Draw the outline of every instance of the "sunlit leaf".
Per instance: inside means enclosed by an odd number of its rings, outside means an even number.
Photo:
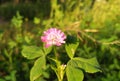
[[[79,44],[78,41],[77,43],[67,44],[65,46],[66,51],[69,57],[72,58],[73,58],[76,50]]]
[[[36,60],[33,67],[32,68],[30,72],[30,81],[33,81],[39,78],[43,73],[46,66],[46,63],[45,56],[42,56]]]
[[[74,65],[72,66],[78,67],[84,70],[89,73],[101,72],[100,67],[100,65],[98,63],[96,58],[95,57],[90,59],[80,58],[81,57],[78,57],[74,58],[70,61],[74,63],[71,63]]]
[[[52,51],[52,46],[48,48],[43,47],[43,50],[46,56],[48,54]]]
[[[34,46],[24,46],[22,51],[22,55],[28,59],[33,59],[41,56],[44,55],[44,54],[41,48]]]
[[[81,69],[76,67],[72,66],[71,65],[72,62],[70,62],[67,64],[66,73],[68,81],[83,81],[84,75]]]

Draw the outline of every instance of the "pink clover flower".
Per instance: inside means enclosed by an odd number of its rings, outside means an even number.
[[[49,47],[53,45],[60,46],[64,43],[65,43],[66,35],[60,30],[55,28],[51,28],[46,31],[44,31],[43,36],[41,36],[42,43],[43,41],[45,43],[45,47]]]

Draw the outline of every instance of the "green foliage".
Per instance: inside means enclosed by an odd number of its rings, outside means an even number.
[[[98,63],[96,58],[95,57],[90,59],[79,58],[78,56],[78,58],[74,58],[70,61],[75,63],[72,63],[77,65],[74,65],[74,66],[82,69],[89,73],[94,73],[100,71],[100,65]]]
[[[44,55],[42,56],[36,60],[36,63],[35,61],[34,65],[31,70],[30,75],[30,81],[34,81],[42,75],[45,68],[46,64],[45,56]]]
[[[19,28],[22,26],[23,22],[22,18],[24,18],[18,13],[20,12],[17,12],[15,17],[14,15],[11,21],[11,23],[14,27]]]
[[[44,54],[41,48],[34,46],[24,46],[22,51],[22,55],[28,59],[35,59],[35,58],[43,56]]]
[[[97,58],[86,59],[78,57],[76,57],[72,59],[68,62],[66,70],[66,72],[68,79],[68,81],[74,81],[72,80],[79,81],[77,80],[82,81],[83,81],[84,75],[82,71],[83,70],[84,70],[89,73],[94,73],[100,71],[100,67],[96,59]]]
[[[35,61],[34,65],[31,70],[30,75],[30,81],[32,81],[36,80],[42,76],[42,74],[44,71],[46,65],[48,65],[52,66],[51,67],[55,72],[59,81],[62,81],[64,76],[64,73],[66,72],[67,76],[68,81],[71,81],[75,79],[77,81],[77,80],[82,81],[83,81],[84,75],[82,71],[82,69],[89,73],[93,73],[98,72],[100,71],[100,67],[96,59],[97,58],[86,59],[78,57],[74,57],[74,55],[79,44],[78,41],[74,41],[75,44],[72,44],[68,46],[70,47],[66,46],[66,50],[68,54],[68,56],[72,59],[67,62],[67,69],[66,66],[66,65],[61,65],[61,61],[59,59],[58,61],[58,56],[56,55],[57,53],[55,47],[52,49],[54,49],[53,51],[55,55],[55,58],[51,57],[48,58],[54,62],[53,64],[51,61],[50,65],[49,63],[46,63],[47,58],[45,58],[47,54],[51,52],[52,51],[51,47],[49,48],[44,48],[43,46],[43,50],[44,50],[43,52],[41,47],[41,50],[39,47],[31,46],[33,47],[29,46],[27,47],[25,46],[22,51],[22,55],[28,59],[35,59],[36,57],[40,57]],[[72,74],[75,75],[77,76],[71,76]],[[73,51],[70,50],[73,49]],[[66,71],[65,71],[65,67],[66,69]],[[66,45],[68,45],[67,43]]]
[[[47,48],[43,47],[43,51],[45,55],[49,54],[52,50],[52,47]]]
[[[40,24],[40,19],[36,17],[35,17],[33,22],[36,24]]]
[[[72,59],[78,46],[80,44],[78,43],[76,44],[70,44],[66,45],[66,48],[65,46],[68,56]]]
[[[30,73],[30,81],[36,81],[37,79],[42,79],[42,77],[40,78],[39,77],[43,75],[46,76],[48,76],[46,74],[48,73],[45,73],[46,65],[46,55],[51,52],[51,48],[42,48],[44,49],[34,46],[24,46],[22,51],[22,55],[28,59],[33,59],[37,58],[37,59],[34,64],[34,65],[31,70]]]
[[[57,80],[57,76],[55,74],[52,70],[50,64],[52,64],[56,70],[56,74],[60,74],[60,72],[66,71],[67,79],[65,75],[63,81],[67,81],[81,80],[85,79],[85,81],[120,81],[120,54],[119,50],[120,44],[120,13],[120,0],[50,0],[46,2],[46,0],[36,0],[40,3],[19,3],[18,5],[14,5],[11,3],[0,4],[0,9],[0,47],[0,81],[5,81],[9,80],[10,81],[29,81],[29,74],[31,79],[37,81],[53,81]],[[51,27],[56,27],[64,31],[68,35],[72,36],[73,35],[77,37],[67,38],[65,47],[66,51],[64,49],[64,45],[58,49],[58,59],[63,61],[56,66],[56,62],[49,58],[54,57],[52,48],[42,48],[43,46],[40,40],[40,35],[41,37],[42,32]],[[63,64],[68,66],[63,70],[59,70],[59,72],[57,68],[61,68]],[[2,21],[1,19],[12,20],[7,22]],[[99,63],[102,69],[102,73],[99,73],[100,70]],[[49,65],[46,67],[41,68],[45,64]],[[35,59],[33,60],[28,60],[23,57],[30,59]],[[19,13],[16,14],[16,11],[19,11]],[[93,74],[93,73],[98,71],[98,73]],[[33,20],[33,18],[39,18]],[[33,70],[30,71],[31,67]],[[29,21],[31,19],[33,22]],[[22,54],[24,56],[21,56],[21,52]],[[96,58],[91,57],[97,57],[97,61]],[[19,25],[20,31],[18,28]]]
[[[68,76],[68,81],[79,81],[77,80],[82,81],[83,81],[84,75],[81,69],[76,67],[71,66],[68,62],[68,64],[66,70],[67,78]]]
[[[9,81],[7,80],[12,81],[17,81],[16,78],[15,74],[16,76],[16,71],[12,71],[10,75],[6,76],[5,75],[5,79],[0,79],[0,81]]]

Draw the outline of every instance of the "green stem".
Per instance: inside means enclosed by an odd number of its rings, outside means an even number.
[[[58,81],[63,81],[63,79],[65,71],[66,65],[59,65],[59,67],[57,67],[57,71],[56,72],[58,79]]]
[[[58,54],[55,46],[53,46],[54,53],[56,61],[57,59],[58,61]]]
[[[10,68],[9,66],[10,71],[11,70],[13,69],[13,64],[12,55],[13,51],[11,50],[9,53],[5,48],[4,52],[7,58],[8,58]]]
[[[65,67],[62,65],[61,64],[59,60],[57,51],[55,46],[54,45],[53,49],[56,62],[56,66],[57,64],[56,69],[57,70],[54,70],[57,76],[58,80],[59,81],[63,81],[64,71]]]
[[[58,81],[62,81],[61,77],[60,76],[57,71],[56,73],[58,80]]]

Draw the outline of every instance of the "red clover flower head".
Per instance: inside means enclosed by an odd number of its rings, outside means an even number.
[[[43,41],[45,43],[45,47],[49,47],[53,45],[60,46],[64,43],[66,42],[64,40],[66,39],[66,35],[60,30],[55,28],[51,28],[46,31],[44,31],[43,36],[41,36],[42,43]]]

